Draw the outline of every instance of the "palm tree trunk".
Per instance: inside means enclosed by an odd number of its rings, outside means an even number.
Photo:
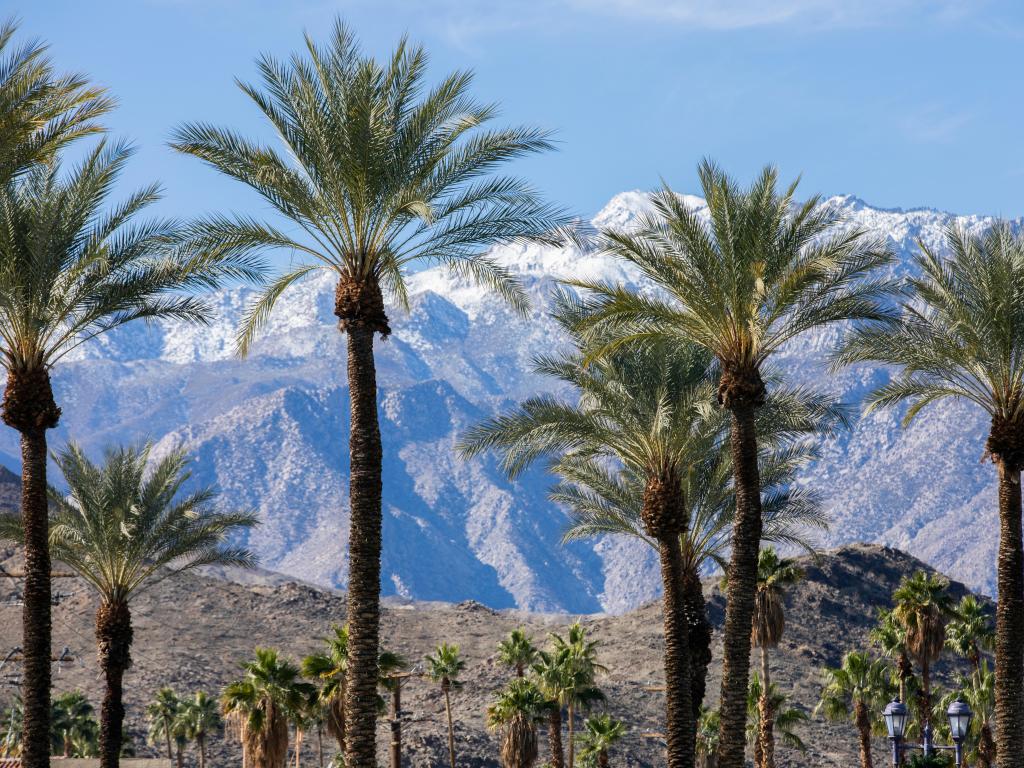
[[[931,719],[930,686],[930,662],[926,655],[921,660],[921,664],[922,686],[920,695],[921,701],[922,720],[924,725],[929,724]]]
[[[556,701],[552,707],[549,717],[548,728],[548,736],[550,756],[550,761],[552,768],[564,768],[564,757],[562,741],[562,726],[561,707]]]
[[[609,768],[609,758],[607,749],[601,749],[598,755],[598,764],[599,768]]]
[[[859,736],[860,763],[862,768],[873,768],[871,752],[871,718],[866,704],[862,701],[855,702],[855,721]]]
[[[758,552],[762,533],[761,494],[754,408],[747,400],[732,405],[730,445],[734,472],[736,507],[728,578],[726,614],[723,633],[723,667],[721,689],[719,754],[718,759],[719,768],[743,768],[744,762],[747,690],[749,678],[751,631],[755,601]]]
[[[987,723],[981,727],[981,732],[978,749],[978,762],[979,768],[991,768],[995,764],[996,756],[996,746],[992,736],[992,729]]]
[[[391,729],[391,768],[401,768],[401,746],[402,740],[401,715],[401,680],[396,678],[392,692]]]
[[[665,644],[664,660],[666,695],[667,768],[692,768],[694,764],[696,727],[691,698],[691,666],[688,625],[684,596],[684,570],[679,535],[672,535],[659,542],[660,563],[663,586],[663,620]]]
[[[691,706],[693,711],[693,718],[689,724],[693,732],[693,743],[696,743],[696,730],[701,708],[705,697],[707,672],[712,658],[711,647],[712,627],[707,615],[707,610],[700,575],[689,563],[684,569],[683,586],[683,599],[686,615],[690,655]]]
[[[759,738],[761,746],[762,762],[762,768],[775,768],[774,751],[774,713],[771,706],[770,690],[771,682],[770,676],[769,649],[763,645],[760,650],[762,685],[762,693],[759,703]]]
[[[447,687],[444,687],[443,692],[444,696],[448,730],[448,742],[451,768],[455,768],[456,759],[455,754],[454,729],[449,691]]]
[[[205,768],[206,764],[206,749],[205,736],[201,733],[197,735],[197,742],[199,754],[199,768]]]
[[[130,648],[133,634],[130,611],[127,603],[122,601],[110,602],[104,600],[96,614],[96,635],[100,667],[105,679],[105,692],[101,710],[100,725],[100,768],[117,768],[119,764],[125,711],[123,704],[123,676],[130,663]]]
[[[300,760],[303,735],[303,731],[300,730],[298,724],[296,724],[295,733],[295,740],[296,744],[295,751],[295,768],[300,768]]]
[[[995,731],[998,735],[998,765],[1002,768],[1024,768],[1024,636],[1024,549],[1022,543],[1021,471],[999,462],[999,497],[1000,537],[998,555],[995,680]]]
[[[574,734],[574,715],[575,715],[573,702],[569,700],[567,707],[568,742],[567,749],[567,762],[568,768],[574,768],[575,747]]]
[[[184,757],[181,743],[176,743],[175,748],[175,754],[176,764],[177,768],[183,768],[184,764]]]
[[[171,725],[170,718],[165,715],[163,718],[164,724],[168,760],[173,759]]]
[[[346,766],[372,766],[376,764],[376,746],[377,702],[380,602],[380,564],[382,541],[381,494],[382,451],[377,410],[377,391],[372,331],[360,325],[350,325],[347,330],[348,350],[348,379],[350,394],[350,524],[347,616],[349,629],[346,704]]]

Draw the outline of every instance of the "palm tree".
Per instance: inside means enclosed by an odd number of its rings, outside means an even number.
[[[773,725],[777,714],[771,710],[771,700],[769,695],[773,688],[771,681],[769,657],[770,649],[777,647],[783,636],[785,625],[784,603],[785,591],[803,577],[803,570],[792,559],[779,557],[773,547],[766,547],[759,552],[754,621],[752,633],[752,645],[760,649],[761,677],[762,685],[758,687],[764,695],[758,705],[760,709],[759,747],[762,757],[761,768],[775,768]]]
[[[307,700],[315,694],[315,687],[301,680],[299,667],[289,660],[281,658],[276,649],[256,648],[254,659],[243,664],[244,677],[225,686],[221,699],[222,711],[225,715],[236,715],[241,718],[244,753],[248,764],[253,768],[284,768],[288,753],[290,720],[295,712],[301,711]]]
[[[154,698],[146,707],[146,714],[150,724],[149,732],[150,742],[154,744],[162,739],[166,742],[167,760],[173,759],[173,751],[172,744],[174,728],[174,724],[184,703],[170,687],[164,687],[159,690]]]
[[[808,714],[801,709],[787,706],[787,697],[779,691],[776,685],[764,686],[756,673],[751,678],[747,701],[748,718],[745,732],[747,744],[753,747],[756,768],[765,768],[768,757],[761,746],[763,742],[762,736],[764,729],[763,720],[765,710],[771,714],[770,731],[778,733],[783,745],[806,753],[806,745],[795,731],[796,727],[809,720]]]
[[[498,646],[498,657],[501,664],[514,669],[517,677],[524,677],[524,671],[536,661],[538,651],[531,639],[521,627],[511,631],[508,637],[500,642]]]
[[[218,512],[213,506],[215,495],[212,489],[202,489],[183,495],[182,488],[191,478],[188,458],[182,450],[172,451],[147,471],[151,447],[108,449],[101,467],[90,461],[79,446],[71,444],[54,457],[69,490],[66,495],[52,490],[49,549],[54,558],[66,564],[96,590],[101,600],[96,615],[96,640],[106,687],[101,713],[100,754],[102,768],[115,768],[119,762],[124,717],[123,677],[131,662],[130,651],[133,634],[129,603],[139,591],[167,577],[201,565],[216,564],[250,566],[255,563],[249,551],[225,544],[230,536],[257,523],[252,514]],[[25,529],[19,516],[0,516],[0,539],[19,541]]]
[[[562,699],[567,711],[568,736],[567,763],[569,768],[574,768],[575,748],[575,714],[578,709],[587,709],[597,702],[604,701],[604,695],[594,684],[596,675],[608,669],[597,662],[597,650],[598,642],[587,639],[585,629],[578,620],[570,626],[565,637],[552,633],[551,637],[554,654],[562,673]]]
[[[538,756],[536,724],[544,720],[550,705],[546,696],[531,680],[517,677],[511,681],[487,710],[487,726],[502,731],[501,759],[503,768],[532,768]]]
[[[427,91],[425,50],[402,41],[387,62],[379,63],[361,51],[351,31],[338,21],[325,47],[307,37],[304,52],[282,62],[265,55],[258,61],[263,86],[242,85],[284,145],[284,151],[248,140],[232,131],[194,122],[178,129],[173,146],[257,191],[290,226],[284,229],[243,216],[212,216],[196,225],[194,243],[215,252],[250,253],[282,248],[304,259],[272,282],[250,309],[237,339],[240,352],[246,352],[283,291],[321,268],[338,278],[334,310],[341,331],[347,334],[350,411],[350,517],[348,599],[350,666],[347,693],[349,765],[371,765],[375,757],[375,740],[381,537],[381,453],[373,338],[390,334],[384,292],[405,305],[407,296],[406,274],[418,264],[436,263],[493,289],[523,311],[527,301],[519,282],[485,251],[496,243],[557,240],[551,232],[567,220],[561,212],[542,203],[534,191],[517,178],[490,175],[502,163],[551,148],[547,133],[529,128],[490,130],[480,127],[495,118],[495,106],[476,103],[470,96],[471,73],[455,72]]]
[[[206,749],[209,737],[218,731],[221,726],[221,720],[218,702],[203,691],[198,691],[191,700],[185,700],[182,704],[180,715],[183,721],[187,737],[196,743],[199,755],[199,768],[206,768]]]
[[[192,322],[207,322],[209,308],[187,292],[217,283],[224,277],[251,273],[239,260],[198,257],[175,244],[176,226],[166,222],[136,222],[139,213],[158,198],[158,189],[148,186],[105,212],[104,207],[131,152],[126,145],[99,143],[77,167],[64,174],[57,160],[34,167],[0,189],[0,359],[8,377],[2,407],[3,422],[19,431],[22,451],[22,511],[26,562],[24,621],[26,734],[25,768],[44,768],[49,755],[39,756],[37,722],[48,723],[50,659],[50,604],[46,469],[48,429],[56,427],[60,414],[51,386],[51,369],[70,351],[105,332],[137,319],[176,318]]]
[[[903,423],[911,421],[927,404],[949,397],[972,403],[988,415],[992,423],[984,450],[997,467],[1000,538],[998,561],[996,624],[996,731],[1000,734],[1001,768],[1024,767],[1024,554],[1020,478],[1024,460],[1024,262],[1024,240],[1002,222],[975,236],[954,225],[945,232],[949,252],[943,256],[921,243],[915,262],[920,274],[907,280],[900,318],[877,330],[863,329],[853,335],[836,358],[836,364],[877,361],[899,367],[899,374],[869,397],[868,410],[910,401]]]
[[[718,711],[702,706],[698,722],[696,741],[695,762],[698,768],[717,768],[717,758],[720,727],[720,720]]]
[[[340,752],[344,753],[346,740],[346,725],[345,698],[348,664],[348,626],[333,625],[333,635],[324,639],[328,649],[325,653],[313,654],[304,658],[301,666],[302,676],[316,681],[319,686],[319,697],[326,709],[326,723],[328,732],[336,739]]]
[[[85,756],[75,751],[90,751],[84,748],[89,741],[95,739],[97,730],[94,708],[83,692],[73,691],[54,697],[51,709],[51,749],[54,754],[60,754],[65,758]]]
[[[730,462],[722,447],[726,422],[710,405],[715,389],[707,374],[711,356],[691,344],[620,347],[615,354],[587,363],[593,344],[573,329],[580,321],[578,302],[565,292],[557,297],[553,317],[568,333],[577,348],[569,354],[539,359],[535,369],[575,388],[580,396],[570,401],[547,396],[529,399],[517,409],[479,425],[464,436],[460,448],[469,456],[491,448],[500,452],[504,469],[513,477],[544,455],[552,458],[550,469],[563,481],[554,487],[550,498],[568,509],[572,522],[566,540],[610,534],[635,535],[655,548],[661,556],[666,644],[667,731],[670,761],[692,761],[692,744],[710,656],[711,628],[706,613],[699,571],[706,559],[717,556],[725,546],[734,508]],[[789,541],[796,523],[822,520],[812,495],[788,486],[796,469],[810,454],[806,443],[792,443],[794,436],[830,428],[842,415],[826,398],[810,397],[800,389],[775,393],[771,407],[762,410],[759,427],[773,447],[766,472],[766,536]],[[662,488],[675,488],[669,499],[653,492]]]
[[[823,669],[824,685],[820,699],[814,714],[822,713],[828,720],[839,722],[852,721],[857,731],[859,739],[861,768],[873,768],[871,749],[872,733],[881,730],[881,720],[878,715],[892,695],[892,686],[889,679],[889,670],[884,660],[871,658],[866,652],[849,652],[843,658],[839,668],[827,668]]]
[[[609,750],[624,737],[626,730],[625,724],[607,714],[602,714],[589,717],[584,721],[584,729],[581,739],[581,745],[580,758],[588,765],[595,765],[599,768],[609,768]]]
[[[953,610],[953,615],[946,627],[946,648],[969,661],[975,672],[980,672],[983,651],[990,651],[994,648],[995,634],[988,613],[979,600],[973,595],[965,595]]]
[[[667,187],[650,196],[652,211],[627,231],[607,230],[597,233],[596,246],[635,266],[661,293],[631,291],[619,285],[577,280],[570,284],[588,293],[580,329],[615,336],[605,346],[610,354],[624,339],[697,343],[715,357],[720,371],[716,399],[731,417],[730,446],[736,493],[736,508],[729,569],[730,580],[725,623],[721,707],[721,768],[742,768],[750,653],[750,630],[753,619],[758,551],[762,536],[761,481],[758,469],[757,411],[767,401],[763,368],[783,345],[808,330],[846,320],[875,321],[889,317],[882,301],[888,285],[867,276],[894,260],[890,253],[860,230],[837,229],[841,213],[814,196],[801,205],[794,204],[795,183],[779,193],[776,170],[767,167],[749,189],[743,190],[719,168],[707,160],[698,169],[707,205],[706,219]]]
[[[434,655],[429,655],[424,658],[427,664],[427,675],[433,681],[439,683],[444,698],[448,732],[448,743],[451,768],[455,768],[455,754],[454,727],[450,699],[450,691],[463,685],[457,678],[465,668],[465,661],[459,657],[459,646],[443,643],[436,648]]]
[[[908,686],[915,684],[913,665],[909,654],[906,628],[900,622],[892,610],[886,609],[880,609],[878,615],[878,624],[870,631],[869,636],[884,654],[894,661],[895,665],[891,671],[899,687],[898,694],[900,701],[908,702]]]
[[[21,751],[24,712],[20,698],[16,698],[12,705],[4,712],[3,729],[3,735],[0,739],[0,757],[20,757]]]
[[[957,687],[941,699],[936,705],[933,715],[938,722],[943,722],[945,713],[951,703],[958,698],[967,703],[973,714],[970,724],[969,743],[974,745],[967,755],[968,760],[973,761],[978,768],[992,768],[996,763],[997,752],[996,743],[993,737],[993,720],[995,700],[995,679],[987,660],[983,659],[969,677],[961,676]]]
[[[937,575],[920,571],[904,579],[893,595],[895,606],[892,612],[893,619],[903,627],[906,633],[907,652],[917,663],[921,671],[921,708],[924,724],[930,723],[931,709],[931,665],[938,659],[945,647],[945,628],[953,609],[947,592],[948,581]]]
[[[564,768],[565,760],[562,739],[562,716],[564,693],[566,686],[566,676],[564,662],[564,655],[547,651],[537,651],[537,657],[532,666],[532,672],[538,688],[546,698],[548,705],[546,712],[550,758],[548,762],[551,768]]]
[[[408,675],[405,671],[409,667],[407,659],[400,654],[387,650],[382,650],[378,659],[378,664],[380,679],[380,686],[391,699],[391,705],[389,714],[391,738],[390,746],[391,754],[391,768],[400,768],[401,764],[402,738],[402,715],[401,692]]]

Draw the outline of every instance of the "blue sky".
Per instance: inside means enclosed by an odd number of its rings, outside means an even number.
[[[893,207],[929,206],[966,213],[1024,216],[1024,107],[1019,82],[1024,62],[1024,4],[991,0],[494,0],[279,0],[2,0],[3,15],[17,15],[24,35],[45,38],[60,66],[86,72],[113,91],[122,104],[110,122],[116,133],[132,138],[140,149],[127,178],[134,185],[160,179],[167,191],[161,212],[182,216],[222,208],[259,212],[259,202],[194,160],[176,156],[164,146],[174,125],[186,120],[208,120],[255,135],[263,129],[259,117],[233,83],[233,78],[251,79],[257,53],[284,55],[300,46],[303,29],[317,37],[339,14],[355,28],[367,50],[384,56],[405,31],[429,49],[435,74],[462,67],[475,70],[477,97],[501,103],[504,122],[535,124],[558,131],[559,152],[520,162],[516,169],[554,200],[582,215],[592,215],[617,191],[656,186],[662,177],[681,191],[695,191],[695,165],[708,155],[745,181],[767,161],[778,165],[786,178],[803,173],[803,192],[854,193],[875,205]]]

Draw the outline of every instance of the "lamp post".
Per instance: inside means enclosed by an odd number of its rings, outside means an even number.
[[[958,698],[948,707],[947,714],[954,746],[938,745],[932,743],[932,730],[930,724],[926,723],[922,733],[921,743],[902,743],[909,720],[909,712],[905,704],[896,699],[889,703],[883,712],[883,716],[892,748],[892,765],[899,766],[902,752],[919,748],[927,758],[939,750],[954,750],[956,768],[963,768],[963,748],[973,714],[968,705]]]

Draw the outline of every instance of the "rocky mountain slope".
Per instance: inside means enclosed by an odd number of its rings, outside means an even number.
[[[510,484],[489,459],[464,463],[453,447],[464,428],[512,403],[553,386],[530,373],[530,358],[563,342],[543,311],[556,277],[587,277],[634,284],[634,276],[608,258],[568,248],[500,248],[495,254],[521,275],[535,304],[529,317],[519,317],[488,293],[434,269],[415,274],[411,281],[409,313],[393,310],[393,337],[378,344],[380,403],[385,454],[384,592],[424,600],[475,600],[490,606],[581,612],[628,610],[655,596],[658,582],[653,554],[634,543],[610,539],[564,548],[559,542],[563,516],[544,497],[549,479],[538,471]],[[228,504],[257,509],[265,522],[248,540],[266,567],[326,586],[344,588],[347,523],[347,425],[344,344],[332,316],[333,284],[326,273],[286,292],[270,325],[247,361],[232,357],[233,330],[252,293],[245,289],[222,290],[212,298],[219,311],[210,328],[162,324],[132,326],[88,346],[56,370],[56,394],[65,412],[52,444],[75,438],[95,453],[111,442],[154,440],[160,451],[184,442],[196,456],[196,481],[218,485]],[[834,525],[825,545],[865,539],[904,548],[986,592],[994,592],[994,472],[980,461],[986,428],[984,416],[967,407],[947,404],[927,412],[911,429],[901,429],[897,412],[868,416],[827,446],[823,460],[807,471],[801,481],[822,492]],[[843,209],[851,225],[869,228],[901,254],[900,271],[907,269],[918,239],[940,248],[943,228],[955,221],[977,231],[990,220],[926,210],[879,210],[851,196],[829,201]],[[826,387],[853,404],[888,374],[870,366],[826,377],[819,364],[839,332],[834,329],[805,336],[789,347],[779,363],[792,378]],[[594,222],[628,225],[646,205],[641,193],[625,193],[613,199]],[[17,434],[0,428],[0,463],[17,467]]]
[[[344,622],[345,604],[341,594],[257,572],[252,574],[188,575],[162,582],[139,596],[132,608],[135,626],[134,663],[125,680],[129,730],[138,749],[146,753],[143,707],[157,688],[168,684],[184,695],[201,688],[212,693],[238,675],[238,663],[251,656],[253,646],[272,646],[295,658],[314,651],[333,623]],[[890,606],[890,594],[903,578],[926,565],[899,551],[874,545],[851,545],[802,562],[807,576],[787,595],[786,633],[780,648],[772,654],[773,678],[796,706],[811,714],[820,693],[820,667],[838,664],[845,651],[863,647],[878,608]],[[447,604],[391,600],[383,613],[382,643],[416,664],[441,641],[458,643],[467,661],[464,686],[453,694],[460,767],[477,768],[498,766],[498,741],[483,725],[486,705],[512,674],[496,662],[496,644],[512,629],[522,625],[542,645],[548,632],[563,632],[573,616],[512,610],[496,611],[474,602]],[[610,669],[598,682],[608,696],[608,710],[629,725],[628,734],[612,761],[615,766],[651,766],[663,764],[658,733],[663,730],[664,694],[645,690],[661,683],[663,642],[660,603],[615,616],[586,616],[581,619],[599,645],[600,661]],[[71,647],[77,660],[54,670],[56,691],[82,689],[98,707],[102,692],[92,636],[95,601],[87,586],[76,579],[61,579],[60,590],[72,594],[54,610],[54,648]],[[403,695],[406,766],[424,768],[447,764],[443,703],[438,686],[416,676],[407,682]],[[807,756],[780,746],[777,758],[781,767],[839,768],[856,764],[857,742],[853,727],[814,718],[798,731],[809,747]],[[723,600],[714,581],[706,583],[711,617],[716,629],[708,703],[714,705],[718,693]],[[20,644],[16,607],[1,608],[9,619],[0,623],[0,650]],[[239,765],[239,746],[220,737],[213,742],[213,766]],[[303,765],[316,766],[316,738],[307,738]],[[386,765],[387,724],[380,722],[381,765]],[[942,680],[961,663],[951,659],[939,664],[938,675]],[[0,602],[14,591],[9,580],[0,580]],[[1,562],[14,572],[18,566],[10,550]],[[0,687],[0,703],[9,703],[14,690]],[[968,590],[955,582],[950,591],[957,600]],[[879,739],[876,765],[882,762],[885,746]]]

